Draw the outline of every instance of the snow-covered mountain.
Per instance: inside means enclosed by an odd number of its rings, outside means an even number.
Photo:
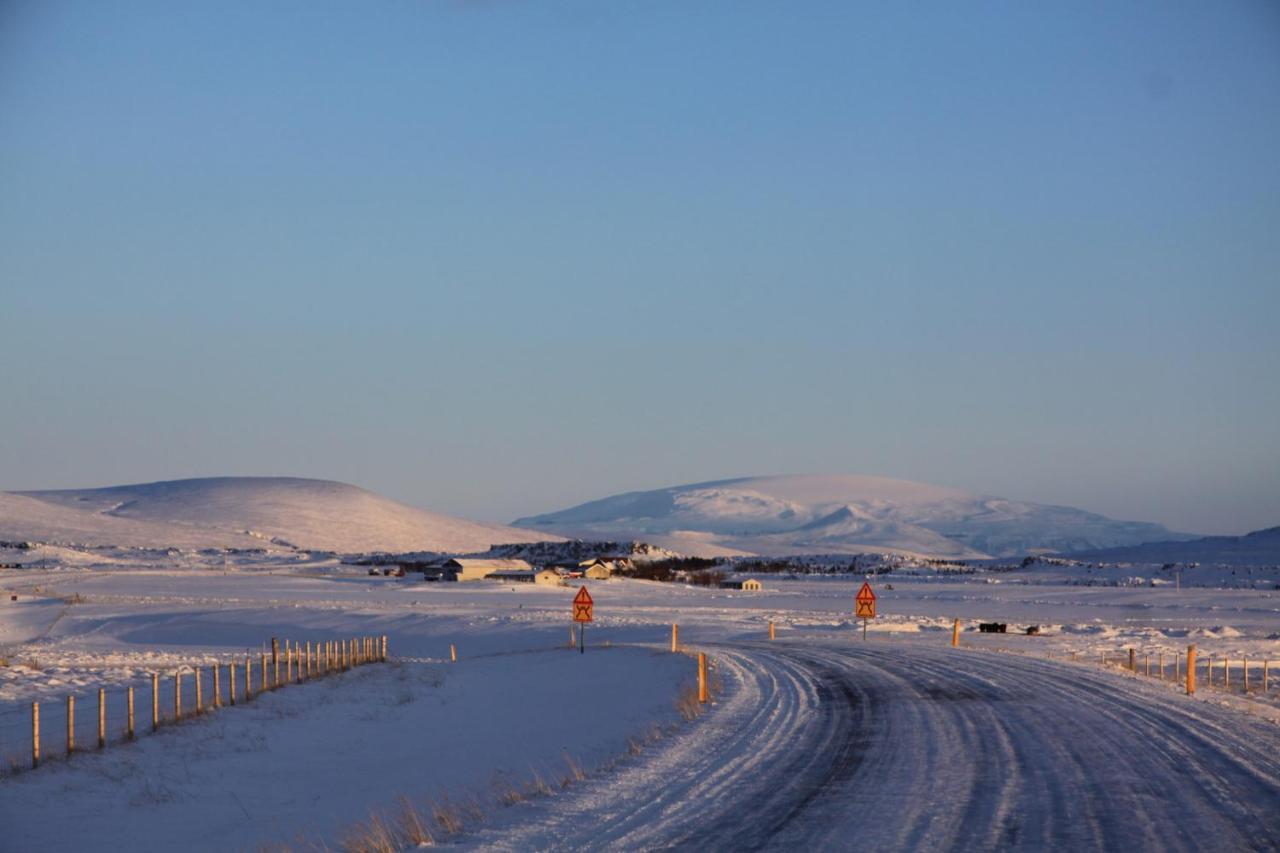
[[[350,553],[380,550],[470,552],[505,543],[552,540],[557,536],[480,523],[410,507],[357,487],[333,481],[271,477],[228,477],[181,480],[82,490],[0,492],[0,540],[24,540],[64,544],[194,548],[215,547],[253,548],[269,545]]]
[[[1078,509],[1007,500],[943,487],[881,477],[849,475],[805,475],[743,478],[621,494],[549,514],[518,519],[514,526],[582,538],[635,538],[689,554],[761,554],[900,552],[950,558],[979,558],[1100,548],[1188,537],[1152,523],[1118,521]]]

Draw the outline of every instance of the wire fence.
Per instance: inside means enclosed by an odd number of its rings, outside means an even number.
[[[1193,675],[1191,682],[1193,690],[1207,689],[1247,696],[1265,695],[1273,689],[1273,668],[1269,659],[1257,657],[1218,655],[1197,648],[1192,659]],[[1117,653],[1103,653],[1098,656],[1101,666],[1127,670],[1136,674],[1187,686],[1188,653],[1178,649],[1126,647]]]
[[[1206,689],[1253,698],[1263,698],[1280,689],[1280,675],[1270,659],[1263,657],[1233,656],[1208,653],[1192,644],[1186,650],[1163,647],[1122,647],[1117,649],[1088,652],[1077,651],[1039,652],[1028,649],[1015,649],[1003,646],[981,646],[953,641],[953,645],[962,645],[966,648],[1038,656],[1042,654],[1051,659],[1098,665],[1104,668],[1125,670],[1137,675],[1173,683],[1188,689],[1188,659],[1192,660],[1192,676],[1188,693]]]
[[[79,689],[53,701],[39,701],[0,708],[0,774],[6,775],[39,767],[43,763],[126,743],[170,725],[256,699],[260,694],[346,671],[354,667],[388,660],[386,635],[302,643],[272,638],[271,651],[210,665],[182,666],[141,679],[96,689]]]

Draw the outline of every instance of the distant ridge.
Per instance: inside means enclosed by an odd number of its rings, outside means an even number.
[[[192,548],[213,547],[280,547],[353,553],[373,551],[424,551],[467,552],[487,549],[490,545],[559,539],[552,535],[478,523],[404,505],[355,486],[333,481],[283,477],[217,477],[179,480],[81,490],[0,492],[0,539],[41,541],[62,544]]]
[[[1112,562],[1147,563],[1198,563],[1206,565],[1255,566],[1280,565],[1280,526],[1247,533],[1242,536],[1216,536],[1183,541],[1160,541],[1125,547],[1079,551],[1063,555],[1071,558]]]
[[[807,553],[848,554],[876,551],[961,559],[1016,556],[1187,538],[1157,524],[1119,521],[1081,510],[977,495],[957,489],[888,478],[857,475],[794,475],[740,478],[620,494],[548,514],[517,519],[515,526],[587,539],[638,539],[688,554],[753,554],[774,556]]]

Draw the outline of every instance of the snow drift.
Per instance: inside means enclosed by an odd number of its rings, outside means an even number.
[[[407,506],[357,487],[333,481],[272,477],[230,477],[181,480],[83,490],[34,491],[0,494],[0,539],[41,541],[66,544],[188,548],[277,546],[351,553],[381,550],[465,552],[483,550],[494,544],[549,540],[559,537],[494,525],[487,525]]]
[[[549,514],[518,519],[515,526],[585,538],[635,538],[690,553],[734,552],[770,555],[805,553],[855,553],[873,550],[953,558],[979,558],[1121,546],[1186,537],[1151,523],[1118,521],[1078,509],[1007,500],[944,487],[880,477],[848,475],[809,475],[742,478],[617,495]]]

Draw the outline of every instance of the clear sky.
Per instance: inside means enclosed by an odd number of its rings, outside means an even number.
[[[77,487],[205,475],[284,474],[340,479],[431,509],[500,521],[626,490],[749,474],[843,472],[894,476],[1158,522],[1189,532],[1238,533],[1280,522],[1280,7],[1270,0],[1177,3],[523,2],[79,2],[0,0],[0,489]]]

